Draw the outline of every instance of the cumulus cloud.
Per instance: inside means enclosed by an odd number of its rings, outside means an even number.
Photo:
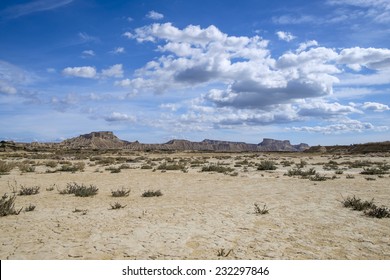
[[[314,46],[318,46],[318,42],[314,40],[309,40],[311,41],[304,42],[299,44],[299,46],[297,50],[298,54],[299,53],[309,48]]]
[[[387,105],[375,102],[364,102],[364,104],[362,106],[363,109],[368,110],[374,111],[377,112],[381,112],[390,110],[390,107]]]
[[[123,76],[123,65],[121,64],[116,64],[106,69],[104,69],[99,73],[96,69],[96,68],[92,66],[72,67],[67,67],[63,69],[62,74],[65,76],[70,76],[83,78],[94,79],[105,78],[109,77],[118,78],[122,78]]]
[[[164,18],[164,15],[155,11],[151,10],[153,11],[149,11],[146,16],[147,18],[155,20],[160,20]]]
[[[355,132],[374,131],[385,131],[390,128],[386,126],[375,126],[368,122],[362,122],[357,120],[345,119],[344,120],[340,120],[332,124],[323,126],[312,126],[294,127],[290,130],[315,133],[330,134],[338,134]]]
[[[119,78],[123,77],[123,68],[122,64],[117,64],[112,66],[107,69],[103,69],[101,75],[104,77],[112,77]]]
[[[91,56],[95,56],[95,52],[92,50],[84,50],[82,53],[84,57]]]
[[[277,30],[276,34],[280,40],[282,40],[288,42],[292,41],[292,40],[296,39],[296,36],[292,35],[290,32],[278,31]]]
[[[63,75],[67,76],[71,76],[85,78],[96,78],[97,73],[95,67],[88,66],[84,66],[82,67],[67,67],[62,71]]]
[[[111,114],[103,118],[108,122],[135,122],[136,120],[137,119],[133,116],[130,116],[126,114],[117,112],[112,112]]]
[[[120,54],[125,53],[125,51],[124,47],[119,47],[115,48],[115,49],[111,51],[111,53],[116,54]]]
[[[323,101],[318,101],[316,102],[306,103],[301,105],[298,114],[301,116],[318,117],[323,118],[327,118],[339,115],[345,115],[353,113],[363,113],[357,109],[353,106],[350,106],[342,105],[336,102],[334,103],[327,103]]]

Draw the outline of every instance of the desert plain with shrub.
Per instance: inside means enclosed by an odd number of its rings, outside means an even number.
[[[137,151],[118,149],[45,149],[4,149],[0,153],[0,244],[0,259],[92,259],[96,260],[115,259],[286,259],[290,260],[301,259],[390,259],[390,155],[389,151],[352,153],[336,151],[292,152],[253,152]]]

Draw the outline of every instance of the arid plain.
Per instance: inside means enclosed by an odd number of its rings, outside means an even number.
[[[14,208],[17,213],[0,217],[0,259],[213,259],[390,259],[390,219],[367,216],[368,210],[354,211],[344,205],[349,198],[369,202],[386,212],[390,204],[390,178],[389,174],[390,158],[388,154],[344,155],[293,153],[192,153],[132,152],[67,154],[61,155],[27,152],[5,152],[0,155],[2,170],[0,181],[0,193],[3,203],[14,197]],[[63,194],[73,186],[91,187],[95,187],[96,193],[86,197],[69,194]],[[151,193],[161,191],[161,196],[146,196]]]

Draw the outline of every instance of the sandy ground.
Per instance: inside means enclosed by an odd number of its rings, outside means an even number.
[[[87,161],[85,172],[70,173],[66,172],[44,173],[49,167],[37,165],[35,172],[22,173],[15,167],[9,174],[0,176],[0,195],[13,192],[8,185],[16,180],[18,186],[40,186],[40,193],[29,196],[17,196],[16,207],[25,207],[31,204],[36,206],[35,211],[0,217],[0,259],[226,259],[390,259],[390,218],[379,219],[367,217],[361,212],[353,211],[342,206],[341,198],[354,195],[364,200],[374,199],[375,204],[390,206],[390,175],[372,176],[375,180],[365,180],[370,176],[359,174],[362,168],[349,169],[342,165],[346,170],[335,179],[317,182],[283,175],[294,166],[282,167],[280,160],[291,160],[298,164],[301,158],[310,164],[303,169],[314,167],[319,173],[332,177],[335,171],[325,171],[320,163],[325,163],[333,158],[329,155],[310,156],[303,154],[276,154],[260,155],[247,159],[257,163],[266,158],[271,158],[279,163],[276,171],[259,171],[254,167],[247,167],[247,173],[243,171],[244,166],[234,168],[234,163],[247,157],[241,154],[228,154],[226,159],[217,159],[210,155],[209,161],[228,163],[238,172],[237,176],[208,172],[200,172],[201,167],[189,167],[187,173],[178,170],[165,172],[139,169],[143,162],[129,163],[130,169],[122,169],[120,173],[111,173],[102,166],[94,166],[94,162]],[[57,189],[64,189],[69,182],[97,185],[99,191],[96,196],[87,198],[59,194]],[[366,160],[390,163],[390,157],[360,157],[342,156],[336,162]],[[123,187],[132,189],[129,196],[117,198],[111,196],[111,191]],[[149,190],[161,190],[163,197],[141,198],[142,192]],[[265,204],[270,213],[263,215],[255,215],[254,203]],[[178,155],[157,155],[161,157],[193,158],[205,156],[201,154],[182,154]],[[110,205],[120,202],[125,208],[112,210]],[[228,256],[218,256],[221,251],[230,252]],[[346,179],[347,174],[354,175],[353,179]],[[57,185],[54,190],[48,190],[53,184]],[[87,210],[86,214],[74,210]]]

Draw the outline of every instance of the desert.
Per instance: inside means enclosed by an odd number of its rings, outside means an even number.
[[[59,259],[87,259],[100,260],[113,259],[164,260],[187,259],[193,260],[224,259],[339,259],[346,260],[369,259],[390,259],[389,209],[390,203],[389,153],[289,152],[210,152],[188,151],[135,151],[119,149],[23,150],[4,150],[0,154],[0,192],[3,209],[8,202],[13,206],[0,216],[0,259]],[[358,201],[361,210],[352,203]],[[78,187],[82,193],[74,192]]]

